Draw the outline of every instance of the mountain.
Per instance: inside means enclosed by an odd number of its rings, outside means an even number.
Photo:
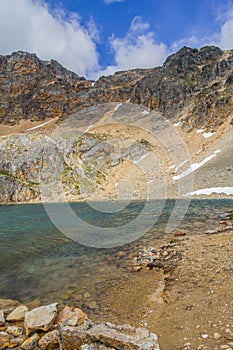
[[[225,51],[212,46],[199,49],[185,48],[167,58],[163,66],[150,69],[135,69],[100,78],[96,82],[80,77],[64,68],[57,61],[42,61],[34,54],[18,52],[0,58],[0,202],[18,202],[30,200],[43,200],[110,199],[182,197],[194,191],[209,188],[226,188],[225,193],[231,193],[232,189],[233,83],[233,50]]]

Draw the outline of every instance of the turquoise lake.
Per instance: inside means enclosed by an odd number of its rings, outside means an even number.
[[[57,301],[65,303],[71,300],[72,304],[84,302],[85,293],[90,293],[93,300],[98,299],[111,284],[118,284],[122,278],[127,278],[128,271],[124,268],[125,264],[131,253],[137,252],[141,247],[153,245],[153,241],[160,239],[167,235],[173,237],[172,233],[166,235],[165,230],[168,219],[175,204],[175,200],[167,200],[164,207],[160,201],[153,201],[153,207],[162,209],[162,213],[157,221],[150,230],[141,237],[134,241],[122,246],[111,248],[93,248],[73,241],[59,231],[49,219],[43,204],[0,205],[0,298],[14,298],[26,303],[38,297],[43,302]],[[233,209],[233,199],[203,199],[201,200],[192,200],[186,214],[177,229],[186,231],[188,235],[197,234],[220,227],[220,214]],[[129,221],[134,220],[143,209],[145,203],[139,201],[128,204],[125,209],[113,214],[104,213],[94,209],[82,202],[78,203],[70,203],[73,212],[91,225],[101,227],[114,227],[121,232],[121,228]],[[66,218],[66,212],[59,219],[64,221],[68,231],[70,222]]]

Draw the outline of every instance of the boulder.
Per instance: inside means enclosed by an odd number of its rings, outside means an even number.
[[[58,330],[54,330],[52,331],[51,331],[46,334],[40,339],[38,344],[40,349],[43,350],[45,350],[51,347],[53,348],[59,345],[59,334]]]
[[[158,340],[156,335],[145,329],[132,327],[128,325],[120,326],[116,326],[110,323],[105,323],[95,324],[88,320],[86,320],[81,326],[75,327],[65,325],[61,323],[59,328],[60,332],[62,346],[64,350],[83,349],[106,348],[112,348],[122,350],[136,349],[149,350],[159,350]]]
[[[57,303],[54,303],[49,305],[43,306],[41,306],[31,311],[26,312],[25,317],[25,322],[26,334],[29,334],[29,330],[38,330],[40,329],[46,331],[50,329],[53,324],[55,319],[57,315]]]
[[[62,322],[67,321],[68,324],[73,326],[80,325],[84,322],[85,319],[87,319],[87,315],[81,310],[79,308],[75,308],[67,306],[63,309],[63,310],[59,312],[58,317],[57,315],[56,323],[59,324]]]

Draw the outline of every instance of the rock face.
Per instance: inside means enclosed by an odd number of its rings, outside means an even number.
[[[94,87],[93,82],[85,79],[66,69],[54,60],[48,61],[42,61],[36,55],[25,52],[14,52],[12,55],[0,56],[0,123],[14,124],[24,119],[35,120],[43,120],[46,118],[63,118],[73,113],[78,110],[97,103],[128,99],[136,81],[145,75],[148,70],[137,70],[130,72],[125,72],[119,73],[107,79],[102,77]]]
[[[56,136],[52,139],[46,136],[42,136],[35,138],[29,135],[16,135],[9,138],[0,146],[0,202],[18,202],[32,200],[36,198],[41,198],[42,184],[43,182],[44,195],[44,199],[50,201],[54,200],[56,196],[74,196],[78,197],[87,196],[94,192],[98,191],[107,180],[107,176],[109,169],[119,164],[123,156],[129,159],[138,159],[147,152],[149,145],[145,145],[139,142],[127,148],[117,149],[117,156],[115,159],[114,146],[105,142],[101,135],[84,134],[79,136],[78,135],[65,137]],[[60,182],[60,187],[56,185]]]
[[[233,72],[233,50],[227,51],[223,51],[216,47],[207,47],[199,49],[193,49],[185,47],[175,54],[168,57],[162,68],[155,68],[153,72],[143,78],[136,84],[133,96],[131,98],[131,102],[143,104],[153,109],[158,109],[170,118],[186,114],[182,121],[183,130],[189,131],[198,127],[208,127],[214,130],[223,123],[227,116],[231,115],[233,108],[232,94]]]
[[[208,126],[214,129],[223,123],[224,119],[232,113],[233,107],[232,95],[233,73],[233,50],[225,51],[213,46],[194,49],[185,47],[175,54],[169,56],[163,66],[152,69],[139,69],[116,73],[107,77],[102,77],[96,82],[89,81],[64,68],[57,61],[42,61],[36,55],[23,52],[16,52],[11,55],[0,56],[0,123],[7,123],[14,124],[24,119],[37,120],[42,120],[55,117],[64,118],[81,109],[101,103],[105,103],[113,101],[128,101],[144,105],[150,109],[158,110],[170,118],[184,116],[182,120],[184,130],[189,131],[196,127]]]

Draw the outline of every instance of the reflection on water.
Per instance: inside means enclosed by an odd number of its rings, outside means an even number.
[[[95,249],[74,242],[59,232],[50,221],[42,204],[14,205],[0,206],[0,272],[1,276],[0,291],[0,297],[17,299],[26,302],[38,297],[44,302],[57,301],[67,302],[70,298],[74,304],[86,299],[96,300],[110,286],[119,284],[121,280],[126,280],[129,273],[123,266],[124,260],[128,258],[128,254],[137,251],[141,246],[152,245],[153,241],[164,236],[167,222],[175,202],[171,200],[167,200],[161,216],[154,226],[141,238],[122,247],[107,249]],[[232,209],[233,199],[212,199],[210,200],[193,200],[186,215],[178,228],[185,230],[190,234],[196,234],[207,230],[216,228],[219,222],[218,215],[222,212]],[[72,203],[71,207],[85,222],[100,227],[117,227],[120,234],[122,225],[135,219],[144,208],[144,202],[137,201],[130,204],[118,214],[101,213],[83,203]],[[162,202],[154,201],[154,207],[159,208]],[[63,212],[64,222],[67,214]],[[68,219],[65,225],[69,226]],[[153,214],[147,212],[148,216]]]

